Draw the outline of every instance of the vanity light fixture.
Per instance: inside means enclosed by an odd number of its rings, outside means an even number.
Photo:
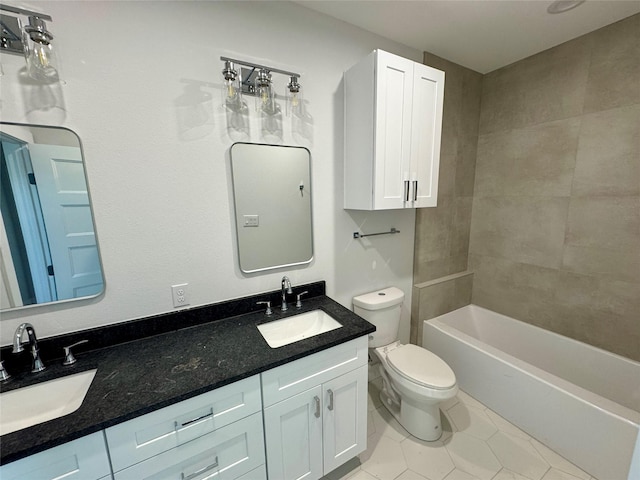
[[[0,52],[16,54],[24,54],[27,64],[27,72],[33,79],[41,81],[52,81],[58,79],[55,54],[52,44],[53,36],[47,29],[46,21],[52,21],[52,17],[46,14],[0,4],[0,9],[27,18],[27,23],[22,27],[23,23],[20,18],[4,14],[0,15],[0,21],[2,29],[2,35],[0,43]]]
[[[225,63],[222,71],[225,83],[225,94],[228,102],[230,95],[230,84],[239,89],[238,94],[256,96],[256,110],[268,113],[276,113],[275,99],[276,95],[273,89],[272,74],[280,74],[288,76],[290,80],[287,86],[288,90],[288,101],[292,106],[299,107],[302,101],[300,83],[298,82],[300,74],[262,65],[230,58],[224,56],[219,58]],[[242,68],[236,69],[237,64]]]

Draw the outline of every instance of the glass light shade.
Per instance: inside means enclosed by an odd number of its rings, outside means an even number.
[[[54,50],[50,44],[42,44],[37,42],[33,42],[33,46],[29,47],[29,53],[27,57],[27,68],[29,76],[37,80],[56,80],[58,76],[57,70],[55,67],[56,62]]]
[[[291,76],[288,84],[287,85],[287,100],[286,109],[287,115],[293,114],[294,115],[300,115],[302,112],[302,104],[303,100],[302,97],[301,86],[296,76]]]
[[[287,91],[287,114],[298,115],[302,114],[303,104],[303,97],[301,91],[293,91],[295,92]]]
[[[24,51],[27,64],[27,72],[31,78],[41,81],[55,81],[58,79],[57,62],[55,52],[50,42],[54,38],[46,29],[46,25],[44,21],[37,17],[30,16],[28,25],[24,27],[23,38]]]
[[[257,112],[263,111],[268,113],[273,111],[274,105],[274,101],[271,83],[271,74],[267,71],[261,70],[257,75],[255,81],[255,87],[256,109]]]
[[[234,68],[234,64],[228,61],[226,61],[224,70],[222,71],[224,78],[224,82],[222,92],[222,99],[224,104],[230,107],[239,106],[242,102],[242,94],[239,76]]]

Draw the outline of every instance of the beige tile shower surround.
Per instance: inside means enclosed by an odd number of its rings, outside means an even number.
[[[473,272],[473,303],[640,361],[640,15],[636,15],[483,76],[425,53],[425,63],[444,69],[447,75],[439,207],[417,211],[414,285],[468,269]],[[412,340],[418,341],[418,322],[443,312],[425,311],[420,305],[448,305],[441,295],[452,296],[451,289],[431,288],[414,290]]]

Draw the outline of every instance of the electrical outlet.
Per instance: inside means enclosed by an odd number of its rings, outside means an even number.
[[[175,308],[182,307],[189,305],[188,282],[183,284],[175,285],[171,286],[172,290],[173,304]]]

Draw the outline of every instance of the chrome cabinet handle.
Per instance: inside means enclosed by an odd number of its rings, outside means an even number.
[[[213,464],[206,466],[203,468],[186,476],[184,472],[181,473],[181,480],[191,480],[200,475],[208,471],[218,467],[219,463],[218,460],[218,456],[216,456]]]
[[[329,399],[329,401],[328,410],[333,411],[334,407],[334,393],[330,388],[328,391]]]
[[[175,430],[186,427],[192,424],[207,418],[213,416],[213,408],[211,408],[209,413],[207,413],[198,417],[187,421],[180,424],[176,421],[174,421]]]
[[[415,180],[413,182],[414,186],[413,184],[414,197],[413,200],[416,201],[417,201],[417,196],[418,182],[419,181]]]
[[[318,396],[314,396],[315,412],[314,414],[316,418],[319,418],[321,413],[320,406],[320,399]]]
[[[409,180],[405,180],[404,182],[405,192],[405,201],[408,202],[409,200],[409,188],[410,190]]]

